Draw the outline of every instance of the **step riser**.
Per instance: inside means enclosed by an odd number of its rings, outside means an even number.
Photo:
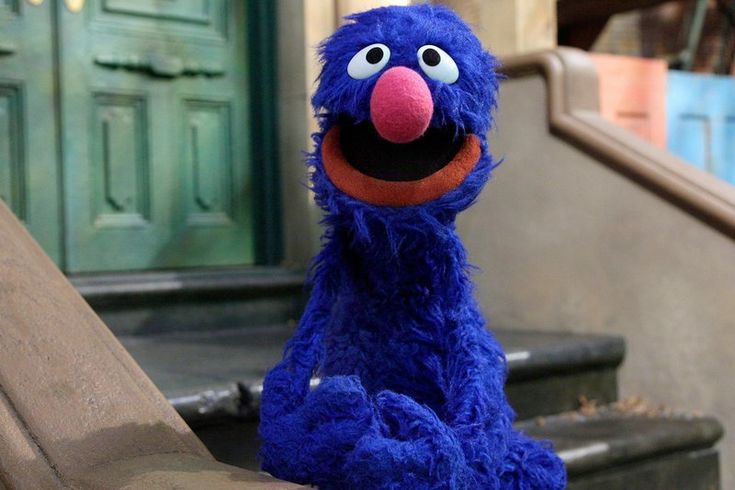
[[[262,297],[235,299],[239,296],[233,293],[233,299],[196,300],[151,302],[146,304],[124,305],[92,305],[96,312],[110,329],[118,336],[155,334],[188,331],[207,331],[231,329],[233,325],[265,325],[295,323],[300,316],[305,304],[305,298],[301,291],[287,291],[282,294]]]
[[[720,489],[719,480],[719,460],[717,451],[713,448],[703,450],[678,453],[635,464],[627,465],[588,475],[580,475],[571,479],[568,490],[668,490],[675,489],[698,490],[716,490]]]
[[[518,420],[524,420],[578,409],[581,396],[600,405],[611,403],[618,400],[617,367],[607,366],[574,373],[555,373],[541,379],[509,380],[505,390],[511,405],[515,411]],[[246,395],[245,398],[255,403],[247,404],[237,387],[233,387],[210,393],[198,400],[186,399],[171,399],[174,406],[182,417],[191,424],[197,424],[206,419],[200,412],[212,414],[214,407],[222,407],[217,411],[217,415],[237,417],[245,414],[249,420],[257,417],[259,410],[259,394]]]
[[[609,367],[592,368],[588,370],[574,373],[563,373],[551,375],[545,378],[525,380],[509,380],[506,386],[506,393],[511,405],[515,411],[519,420],[555,414],[578,409],[581,397],[594,401],[599,404],[607,404],[618,400],[617,367]]]
[[[305,273],[279,268],[254,267],[244,268],[201,269],[131,273],[84,275],[70,278],[75,287],[117,336],[193,331],[208,331],[246,326],[294,323],[301,316],[308,294],[304,283]]]
[[[260,465],[257,458],[257,454],[260,444],[258,436],[258,422],[249,421],[228,420],[224,423],[209,424],[194,428],[194,432],[202,441],[216,459],[222,462],[247,469],[258,470]]]

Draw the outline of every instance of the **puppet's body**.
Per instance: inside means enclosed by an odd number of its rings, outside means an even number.
[[[550,449],[512,430],[513,413],[503,393],[507,365],[501,348],[488,331],[474,299],[465,252],[454,226],[455,215],[473,202],[489,175],[492,164],[485,139],[497,86],[492,59],[455,15],[444,9],[421,7],[379,9],[356,17],[322,47],[325,67],[314,103],[324,110],[312,160],[314,192],[325,213],[325,245],[315,260],[312,295],[300,325],[288,345],[283,361],[269,373],[264,388],[261,422],[263,468],[278,477],[330,489],[354,488],[367,489],[562,489],[566,481],[563,465]],[[391,91],[427,87],[430,99],[403,93],[397,105],[407,98],[431,107],[424,126],[410,140],[411,120],[394,131],[393,122],[403,116],[382,117],[380,80]],[[375,50],[364,65],[375,73],[352,69],[346,79],[343,67],[372,45],[384,50],[382,67]],[[415,162],[408,175],[394,172],[395,166],[374,170],[376,159],[404,161],[407,145]],[[427,69],[421,60],[441,69],[453,45],[461,46],[467,54],[453,53],[457,65],[447,75]],[[427,45],[441,53],[442,61],[420,55]],[[449,156],[438,163],[422,154],[427,146],[429,154],[445,153]],[[310,393],[310,377],[319,376],[322,383]],[[456,67],[465,78],[451,77]],[[378,157],[362,155],[377,151]],[[390,41],[402,37],[401,44]]]

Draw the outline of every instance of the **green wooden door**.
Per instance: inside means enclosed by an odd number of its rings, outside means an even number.
[[[254,252],[249,152],[248,85],[244,2],[237,0],[88,0],[80,12],[71,12],[62,1],[57,2],[59,28],[61,107],[60,123],[66,232],[65,241],[66,269],[71,272],[252,264]]]
[[[62,252],[60,244],[61,222],[58,177],[58,150],[55,117],[55,87],[53,53],[52,7],[48,2],[37,6],[21,0],[0,0],[0,196],[26,225],[56,263],[61,261]]]

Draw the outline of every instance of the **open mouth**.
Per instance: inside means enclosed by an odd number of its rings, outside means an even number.
[[[459,186],[479,161],[481,153],[479,137],[471,134],[457,136],[455,128],[451,126],[436,128],[431,127],[420,137],[408,143],[393,143],[382,138],[370,122],[353,124],[349,121],[343,121],[328,130],[322,145],[322,157],[327,175],[340,190],[355,198],[371,204],[397,207],[421,204],[440,197]]]
[[[402,144],[393,143],[381,137],[371,122],[367,121],[355,125],[348,122],[341,124],[341,133],[340,142],[342,151],[348,163],[361,173],[378,179],[390,181],[413,181],[427,177],[444,167],[455,157],[464,142],[464,138],[456,133],[455,128],[450,126],[438,128],[431,127],[420,137],[408,143]]]

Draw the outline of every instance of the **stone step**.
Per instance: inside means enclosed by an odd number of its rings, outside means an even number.
[[[253,418],[258,415],[263,376],[281,357],[282,349],[293,328],[279,325],[226,330],[202,331],[195,330],[151,335],[125,335],[118,338],[162,391],[166,394],[180,414],[192,425],[221,417]],[[577,408],[580,396],[606,404],[617,399],[616,370],[624,356],[624,342],[619,337],[557,333],[525,332],[500,330],[495,333],[505,348],[509,366],[508,395],[520,418],[535,417]]]
[[[563,415],[544,418],[542,426],[536,421],[520,422],[517,427],[535,438],[551,441],[566,465],[569,477],[568,490],[715,490],[719,488],[719,457],[714,445],[723,434],[722,426],[713,418],[657,415],[633,415],[609,410],[593,416]],[[258,469],[257,452],[257,423],[234,420],[228,423],[199,426],[196,432],[218,460],[253,470]]]
[[[600,413],[589,416],[569,414],[543,418],[542,424],[537,421],[522,422],[517,426],[534,438],[552,441],[557,452],[565,462],[570,480],[569,490],[662,490],[666,489],[711,490],[719,488],[719,457],[714,445],[723,436],[723,427],[714,418],[661,414],[632,414],[613,409],[603,409]]]
[[[85,299],[116,335],[142,335],[189,331],[213,331],[237,325],[257,325],[293,322],[300,317],[307,297],[304,285],[304,272],[276,267],[233,268],[80,275],[68,278]]]

